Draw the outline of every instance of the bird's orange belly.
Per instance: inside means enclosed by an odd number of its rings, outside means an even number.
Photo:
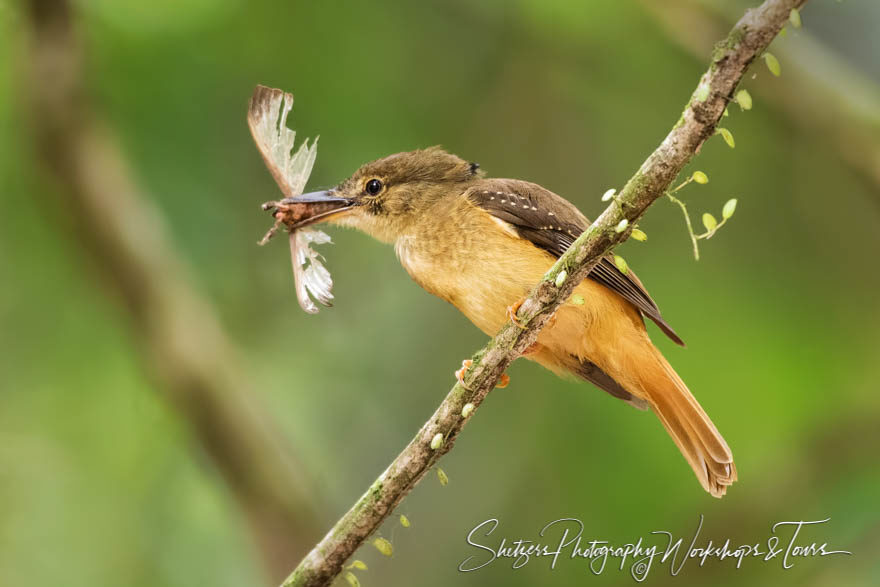
[[[502,231],[494,224],[458,231],[458,238],[398,242],[397,251],[402,263],[414,280],[429,292],[450,302],[487,335],[494,336],[508,320],[507,309],[525,297],[540,280],[555,261],[552,256],[527,241]],[[545,349],[534,359],[555,370],[573,357],[590,360],[600,365],[607,364],[606,355],[623,340],[645,329],[637,311],[615,293],[594,281],[586,279],[574,290],[584,301],[575,305],[570,299],[557,310],[553,321],[542,330],[536,342]],[[475,222],[488,219],[488,215],[471,216],[466,221]],[[438,249],[439,243],[453,243],[450,248]]]

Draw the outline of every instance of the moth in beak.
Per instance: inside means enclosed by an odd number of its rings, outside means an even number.
[[[279,201],[266,202],[261,206],[265,210],[272,210],[273,216],[291,230],[296,230],[312,224],[328,220],[331,216],[351,209],[352,202],[345,198],[337,197],[333,191],[320,191],[303,194],[295,197],[285,198]]]
[[[276,222],[258,244],[263,245],[284,225],[288,228],[293,271],[299,304],[307,313],[317,313],[319,309],[311,298],[326,306],[332,305],[332,279],[329,272],[323,265],[323,257],[312,249],[311,245],[330,243],[330,238],[325,232],[307,227],[351,208],[352,203],[348,199],[337,197],[331,190],[302,194],[315,160],[317,140],[310,145],[306,139],[294,153],[295,132],[286,127],[286,118],[292,108],[293,94],[258,85],[249,103],[248,122],[253,137],[266,165],[285,197],[280,200],[263,203],[262,208],[271,211]]]

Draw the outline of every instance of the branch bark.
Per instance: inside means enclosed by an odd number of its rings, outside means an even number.
[[[767,0],[759,7],[749,10],[715,49],[709,69],[704,73],[678,121],[656,150],[650,155],[612,203],[554,265],[521,305],[517,318],[524,329],[509,321],[490,342],[473,356],[472,367],[464,374],[464,385],[457,383],[415,437],[354,505],[300,563],[284,583],[283,587],[328,585],[341,571],[343,564],[392,511],[435,463],[453,447],[458,434],[506,369],[536,338],[541,328],[604,254],[629,236],[630,228],[619,233],[614,230],[624,218],[631,227],[654,201],[662,196],[683,168],[715,130],[716,126],[748,67],[767,47],[787,21],[791,10],[800,7],[807,0]],[[431,449],[432,440],[439,433],[445,441],[438,449]],[[474,404],[470,415],[463,417],[462,410],[466,404]],[[567,276],[557,287],[557,277],[564,271]]]
[[[237,350],[220,323],[212,306],[193,286],[190,272],[178,255],[159,211],[135,183],[117,141],[89,106],[83,86],[79,47],[73,25],[72,6],[65,0],[30,0],[26,5],[32,34],[24,101],[31,107],[35,145],[62,200],[54,208],[63,209],[87,255],[113,296],[122,301],[147,372],[188,425],[194,439],[209,456],[244,512],[273,579],[284,577],[294,559],[307,549],[313,536],[319,535],[316,501],[321,494],[308,484],[303,468],[283,446],[274,426],[255,404],[246,378],[237,367]]]

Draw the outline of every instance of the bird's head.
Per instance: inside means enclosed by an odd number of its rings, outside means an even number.
[[[464,160],[437,147],[427,149],[398,153],[363,165],[350,177],[331,189],[282,200],[284,204],[307,204],[311,213],[307,213],[290,228],[296,228],[318,222],[328,222],[355,227],[382,241],[392,242],[418,219],[431,212],[431,207],[446,195],[461,193],[467,184],[479,177],[479,165]]]

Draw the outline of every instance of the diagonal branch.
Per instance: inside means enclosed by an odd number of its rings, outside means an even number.
[[[748,67],[767,47],[788,19],[791,10],[804,4],[806,0],[766,0],[760,7],[749,10],[715,49],[709,69],[704,73],[678,121],[656,150],[652,153],[611,204],[554,265],[521,305],[517,316],[524,329],[509,321],[486,346],[474,355],[472,366],[464,376],[464,385],[457,383],[410,443],[321,541],[302,561],[284,583],[284,587],[327,585],[339,574],[344,563],[393,510],[438,459],[451,449],[460,431],[508,366],[535,340],[541,328],[604,254],[629,236],[629,228],[619,233],[614,230],[625,219],[631,227],[651,204],[662,195],[704,142],[710,137]],[[435,449],[430,448],[437,434],[445,441]],[[467,403],[475,406],[463,416],[462,411]]]

